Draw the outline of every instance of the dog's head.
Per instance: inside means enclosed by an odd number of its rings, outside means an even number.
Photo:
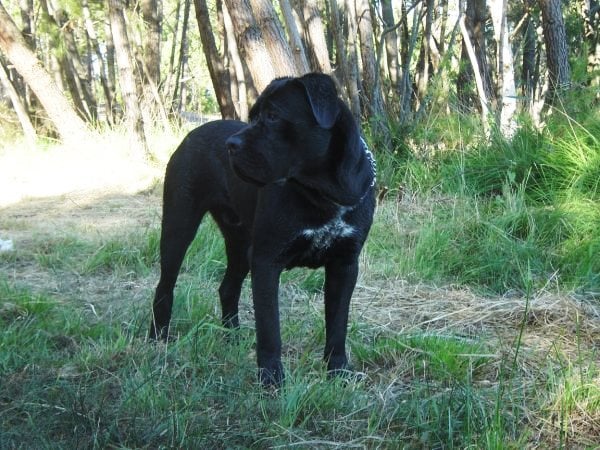
[[[373,176],[370,165],[362,146],[358,128],[350,111],[338,97],[334,82],[329,76],[322,74],[308,74],[298,78],[279,78],[269,84],[250,111],[250,124],[229,138],[226,143],[233,169],[239,177],[248,182],[261,186],[276,182],[291,181],[318,192],[328,199],[343,205],[355,205],[367,191]]]

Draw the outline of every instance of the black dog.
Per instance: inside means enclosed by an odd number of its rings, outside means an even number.
[[[325,358],[330,373],[342,373],[348,366],[345,345],[349,305],[358,274],[358,258],[371,225],[374,208],[375,167],[373,158],[363,141],[351,112],[337,96],[335,85],[330,77],[320,74],[309,74],[302,77],[275,79],[263,92],[250,112],[250,124],[234,121],[216,121],[208,123],[190,132],[173,155],[166,169],[161,240],[161,275],[154,299],[150,338],[167,339],[171,314],[174,286],[184,256],[205,213],[210,212],[226,240],[227,269],[219,290],[223,322],[226,327],[238,327],[238,304],[242,282],[250,270],[256,326],[259,378],[264,385],[280,384],[283,378],[278,302],[279,276],[284,269],[300,266],[325,267],[325,309],[326,331]]]

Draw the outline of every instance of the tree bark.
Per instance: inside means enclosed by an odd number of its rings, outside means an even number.
[[[145,31],[145,37],[143,46],[144,54],[144,61],[147,73],[147,76],[154,86],[159,86],[160,82],[160,63],[161,59],[160,44],[160,40],[162,25],[162,12],[159,0],[140,0],[140,5]]]
[[[309,72],[310,68],[302,40],[300,36],[289,0],[279,0],[279,2],[289,38],[292,53],[294,57],[295,65],[299,74],[303,74]]]
[[[0,48],[33,91],[64,141],[78,143],[90,138],[90,133],[84,122],[77,114],[68,100],[60,90],[34,54],[28,47],[18,28],[0,1]]]
[[[588,59],[587,70],[591,77],[590,82],[593,86],[600,86],[600,3],[596,0],[584,0],[582,14],[585,26],[585,36],[588,46]],[[600,99],[600,92],[596,97]]]
[[[400,69],[398,57],[398,36],[396,30],[388,32],[385,36],[385,42],[387,66],[390,80],[392,87],[392,91],[398,93],[400,90]],[[386,29],[392,29],[395,25],[394,15],[391,0],[382,0],[381,4],[382,12],[382,16]]]
[[[465,17],[463,16],[460,21],[460,26],[464,44],[473,70],[473,74],[476,81],[477,90],[480,101],[481,109],[482,122],[486,135],[489,134],[489,123],[488,123],[490,111],[489,102],[485,88],[482,73],[480,69],[476,51],[470,39],[468,30],[465,21]]]
[[[528,10],[527,13],[526,21],[523,27],[523,31],[522,35],[523,41],[523,47],[521,71],[522,87],[522,95],[524,99],[525,106],[528,107],[533,102],[536,83],[535,75],[536,57],[536,40],[535,25],[531,18],[531,14]]]
[[[484,92],[487,99],[492,99],[493,93],[491,78],[491,73],[487,58],[487,44],[485,36],[485,25],[488,13],[485,0],[467,0],[466,14],[464,23],[471,43],[473,48],[479,70],[478,76],[480,76]]]
[[[240,119],[243,121],[248,121],[248,93],[243,63],[240,56],[235,37],[235,32],[227,6],[223,3],[222,7],[225,35],[228,51],[233,67],[233,75],[230,71],[230,80],[232,75],[235,77],[235,87],[237,91],[238,97],[237,111]]]
[[[117,62],[121,92],[125,108],[125,115],[128,126],[132,128],[137,138],[138,142],[146,156],[150,156],[144,129],[144,124],[139,102],[139,86],[136,80],[135,68],[132,65],[132,61],[135,61],[132,54],[126,27],[123,4],[123,0],[109,0],[109,15],[113,40],[115,45],[115,54]]]
[[[326,39],[326,34],[321,17],[317,0],[302,0],[297,2],[296,8],[299,12],[303,25],[305,37],[308,44],[309,52],[311,56],[312,67],[318,71],[329,75],[332,71],[330,60],[330,55]]]
[[[548,71],[549,83],[546,100],[549,105],[553,104],[556,96],[570,87],[571,79],[565,26],[562,14],[561,4],[561,0],[540,0],[540,5],[542,13],[542,22]]]
[[[373,28],[370,9],[368,0],[356,0],[355,7],[360,40],[360,51],[362,63],[362,84],[364,96],[363,101],[363,113],[368,117],[378,117],[381,119],[384,113],[384,106],[379,81],[376,77],[376,57],[374,49]],[[380,119],[376,123],[381,123]]]
[[[250,0],[254,15],[269,54],[277,76],[297,76],[301,74],[301,68],[294,65],[294,58],[273,5],[270,0]]]
[[[237,37],[238,46],[242,59],[244,59],[248,67],[256,89],[260,92],[269,84],[276,75],[270,56],[260,30],[253,15],[249,0],[224,0],[231,17]]]
[[[50,0],[41,0],[41,5],[47,20],[56,28],[56,32],[63,42],[65,51],[57,55],[73,100],[79,114],[88,121],[94,121],[97,117],[97,110],[96,101],[92,91],[91,79],[85,66],[81,60],[77,44],[74,33],[74,23],[69,17],[67,13],[64,9],[55,7]]]
[[[231,82],[229,73],[223,63],[224,57],[218,51],[215,41],[207,5],[205,0],[194,0],[195,10],[203,49],[215,93],[222,117],[225,119],[233,119],[235,116],[235,110],[231,95],[230,86]]]
[[[185,91],[185,82],[182,82],[183,73],[185,72],[185,68],[187,64],[188,53],[188,36],[187,38],[188,29],[190,6],[190,0],[184,0],[184,6],[181,37],[179,55],[177,63],[177,68],[174,82],[175,84],[173,99],[172,103],[177,112],[179,113],[184,109]]]
[[[9,78],[2,61],[0,61],[0,84],[3,85],[8,94],[27,141],[31,144],[35,143],[36,137],[36,131],[32,124],[26,109]]]
[[[106,119],[109,124],[113,124],[113,119],[112,115],[114,86],[111,86],[110,79],[107,75],[107,68],[105,63],[105,59],[102,54],[88,4],[88,0],[82,0],[81,3],[84,20],[84,25],[99,67],[99,73],[101,84],[103,90],[105,102]]]
[[[420,56],[417,66],[418,70],[417,89],[416,96],[417,102],[424,100],[429,82],[431,63],[430,64],[431,52],[433,16],[435,0],[427,0],[426,5],[425,28],[423,34]]]
[[[515,116],[517,107],[516,100],[516,89],[514,77],[513,55],[509,40],[508,26],[506,15],[506,0],[490,0],[490,10],[494,27],[494,35],[497,45],[498,65],[498,107],[499,127],[502,134],[506,139],[511,139],[516,131],[517,127],[514,116]]]

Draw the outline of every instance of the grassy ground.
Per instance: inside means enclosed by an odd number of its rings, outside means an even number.
[[[321,359],[324,337],[321,271],[294,270],[283,275],[281,294],[284,362],[290,377],[279,391],[264,391],[256,383],[252,308],[247,285],[241,302],[242,329],[233,335],[220,327],[216,291],[225,266],[223,245],[212,223],[206,221],[186,258],[176,293],[174,325],[178,340],[163,346],[145,342],[152,292],[158,276],[157,254],[160,216],[160,177],[166,155],[151,167],[109,145],[82,154],[58,148],[19,154],[5,150],[0,156],[0,178],[11,190],[1,189],[0,240],[12,239],[15,249],[0,254],[0,448],[490,448],[597,448],[600,436],[600,306],[589,282],[583,290],[561,283],[534,264],[538,257],[517,258],[528,238],[509,234],[489,217],[501,218],[519,209],[519,179],[502,191],[507,178],[501,177],[497,200],[485,201],[473,193],[471,203],[451,189],[423,179],[427,161],[403,162],[402,180],[396,186],[391,172],[381,175],[391,191],[379,206],[373,230],[361,259],[361,276],[354,296],[349,336],[352,363],[366,376],[359,382],[327,381]],[[465,270],[458,241],[469,242],[479,235],[488,252],[472,243],[469,254],[480,259]],[[161,141],[159,153],[172,151],[173,138]],[[495,244],[507,241],[515,253]]]

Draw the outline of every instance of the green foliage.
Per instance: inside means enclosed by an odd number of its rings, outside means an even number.
[[[426,145],[401,158],[396,155],[379,154],[379,165],[384,167],[383,182],[393,184],[392,196],[401,197],[400,209],[389,203],[382,205],[386,223],[374,226],[367,249],[375,259],[385,257],[386,267],[382,269],[386,276],[394,273],[404,277],[479,286],[500,293],[515,289],[523,291],[525,287],[520,273],[524,267],[531,267],[536,289],[555,283],[571,288],[596,291],[600,285],[598,254],[600,238],[600,126],[596,112],[582,114],[582,124],[556,111],[546,131],[542,133],[524,125],[510,142],[495,133],[487,141],[470,134],[461,139],[436,126],[418,132],[428,142],[442,142],[435,148],[445,147],[444,151],[434,151]],[[579,100],[575,97],[569,101],[575,105]],[[396,231],[390,236],[391,226]]]

